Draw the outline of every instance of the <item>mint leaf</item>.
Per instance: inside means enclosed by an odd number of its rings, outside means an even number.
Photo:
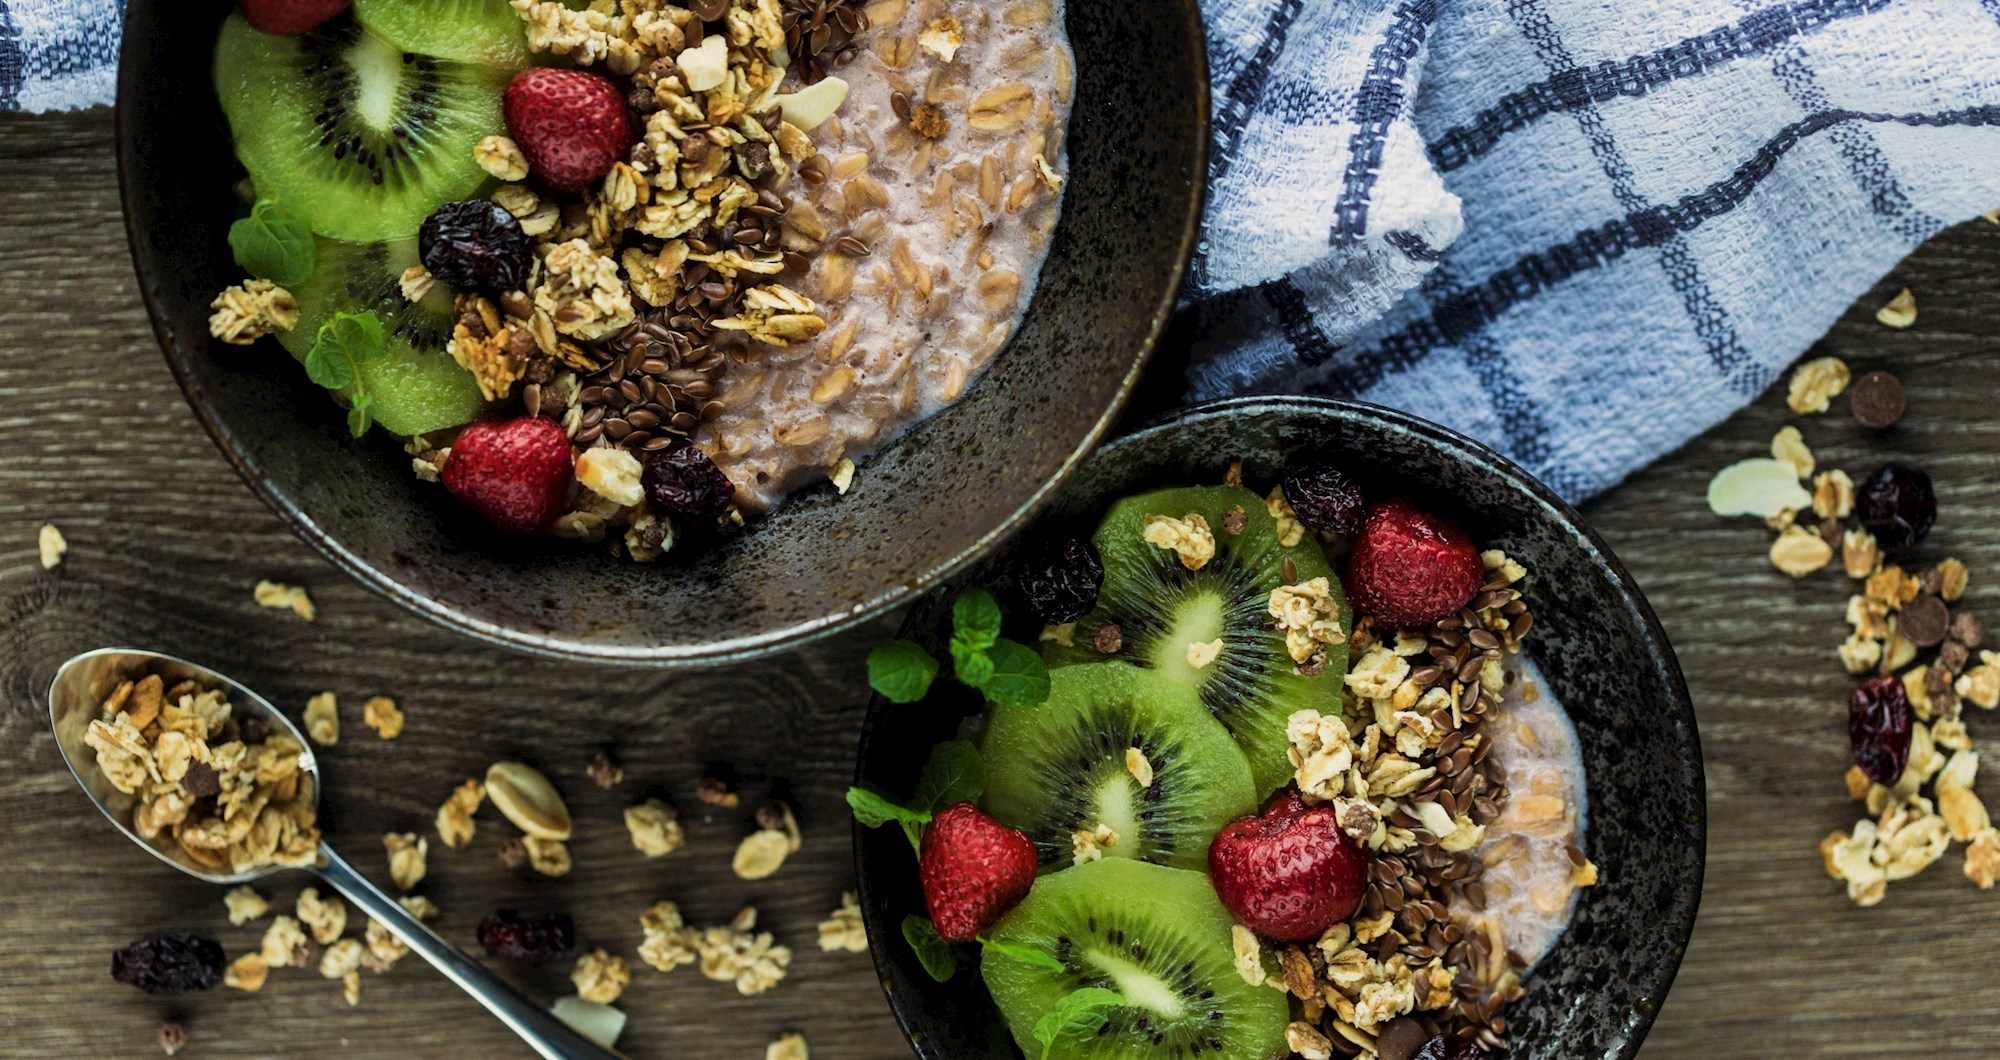
[[[926,695],[940,665],[919,645],[907,640],[890,640],[877,645],[869,654],[867,661],[870,687],[892,702],[909,703],[919,701]]]
[[[933,813],[960,802],[977,801],[983,792],[985,777],[985,767],[977,747],[968,741],[958,740],[942,743],[933,748],[931,755],[920,775],[912,804]]]
[[[994,670],[993,660],[983,648],[967,645],[954,636],[950,648],[954,664],[954,674],[961,683],[974,688],[982,687],[992,677]]]
[[[911,915],[902,921],[902,933],[928,974],[937,982],[947,982],[957,973],[957,958],[950,944],[940,937],[930,919]]]
[[[927,823],[930,814],[916,811],[898,804],[877,793],[862,787],[849,787],[846,796],[846,801],[858,821],[866,827],[875,828],[894,821],[916,820]]]
[[[874,828],[894,822],[900,825],[914,850],[920,848],[922,830],[931,818],[932,814],[900,805],[877,793],[861,787],[850,787],[846,794],[846,800],[856,819],[865,827]]]
[[[998,954],[1030,966],[1058,972],[1065,972],[1065,967],[1059,960],[1039,947],[1025,944],[999,941],[981,935],[978,940],[986,952]]]
[[[343,389],[355,381],[359,366],[382,356],[385,350],[383,324],[373,312],[365,311],[359,313],[339,311],[322,324],[305,359],[305,366],[312,382],[330,389]]]
[[[1065,1039],[1081,1041],[1093,1036],[1109,1019],[1110,1009],[1126,1004],[1126,999],[1116,991],[1097,987],[1086,987],[1074,990],[1062,997],[1051,1010],[1038,1019],[1033,1030],[1036,1039],[1043,1047],[1041,1058],[1046,1060],[1055,1044]]]
[[[997,705],[1015,707],[1035,707],[1045,702],[1052,686],[1045,665],[1040,655],[1032,649],[1015,641],[999,639],[988,651],[992,669],[986,680],[979,685],[986,699]]]
[[[970,649],[983,650],[991,646],[998,638],[1002,619],[1000,608],[992,594],[982,589],[974,588],[963,591],[954,601],[953,610],[954,644],[962,642]]]
[[[364,391],[356,394],[348,413],[348,425],[352,436],[356,438],[362,437],[373,423],[372,412],[372,395]]]
[[[236,263],[250,274],[287,287],[303,283],[312,275],[316,264],[316,243],[303,214],[278,199],[259,199],[253,206],[249,215],[234,222],[229,229],[228,240]]]

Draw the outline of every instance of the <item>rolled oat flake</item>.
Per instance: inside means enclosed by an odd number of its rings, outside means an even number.
[[[1949,621],[1948,609],[1939,597],[1922,593],[1903,606],[1898,615],[1898,632],[1918,647],[1928,648],[1940,644],[1946,637]]]
[[[1904,388],[1897,377],[1887,372],[1878,370],[1863,374],[1852,383],[1849,390],[1851,414],[1863,425],[1875,429],[1890,427],[1899,421],[1906,409],[1906,396]]]

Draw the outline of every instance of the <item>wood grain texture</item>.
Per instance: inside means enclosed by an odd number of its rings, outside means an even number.
[[[0,1018],[7,1056],[148,1056],[162,1015],[187,1014],[200,1056],[527,1056],[462,994],[413,960],[365,982],[358,1010],[312,972],[278,972],[256,997],[223,990],[174,1002],[147,998],[107,980],[108,951],[151,929],[212,933],[234,953],[255,945],[258,929],[227,926],[218,891],[161,869],[89,814],[46,732],[44,689],[56,665],[76,650],[122,642],[210,661],[293,710],[328,688],[343,697],[344,739],[326,753],[326,821],[335,844],[372,877],[387,879],[381,833],[423,830],[450,787],[504,755],[541,763],[569,796],[578,823],[573,876],[551,881],[507,874],[493,856],[508,827],[489,811],[469,851],[434,850],[424,890],[444,909],[443,933],[468,946],[478,917],[499,905],[572,910],[586,942],[631,954],[641,908],[674,897],[697,922],[721,921],[747,902],[797,955],[790,980],[754,999],[684,969],[663,975],[641,965],[625,998],[632,1056],[756,1057],[781,1030],[805,1031],[817,1060],[906,1055],[865,956],[819,952],[813,930],[852,882],[842,792],[864,702],[861,654],[887,623],[763,664],[681,675],[550,663],[482,646],[419,621],[350,582],[294,537],[235,477],[190,416],[156,349],[134,290],[112,175],[109,115],[0,119],[0,394],[0,821],[0,939]],[[2000,1017],[1999,893],[1977,893],[1959,876],[1957,851],[1873,910],[1855,910],[1820,870],[1815,843],[1856,816],[1843,798],[1845,677],[1834,660],[1847,584],[1830,571],[1795,585],[1767,566],[1761,527],[1717,524],[1700,499],[1714,468],[1764,449],[1787,414],[1774,393],[1587,509],[1647,590],[1679,649],[1700,714],[1710,787],[1711,838],[1706,898],[1693,945],[1645,1057],[1885,1056],[1961,1053]],[[1921,555],[1957,554],[1975,569],[1973,604],[2000,615],[2000,593],[1981,576],[2000,567],[2000,474],[2000,359],[1991,294],[2000,256],[2000,227],[1977,223],[1948,232],[1871,293],[1821,345],[1861,366],[1892,364],[1910,386],[1912,413],[1904,428],[1874,439],[1837,414],[1801,423],[1823,464],[1863,474],[1891,454],[1920,462],[1936,476],[1945,516]],[[774,879],[746,885],[726,865],[757,797],[774,787],[796,804],[807,845]],[[629,849],[617,809],[655,789],[687,813],[689,846],[653,863]],[[707,813],[691,793],[709,763],[732,763],[747,779],[741,813]],[[253,605],[249,590],[263,576],[309,587],[321,612],[313,624]],[[386,744],[358,723],[362,699],[393,694],[410,717],[404,735]],[[1919,325],[1899,334],[1873,324],[1871,309],[1906,284],[1918,292]],[[605,794],[583,778],[593,748],[615,744],[629,769],[625,786]],[[67,564],[51,575],[35,561],[35,528],[54,520],[72,543]],[[264,889],[287,904],[306,879],[281,875]],[[550,997],[566,986],[563,967],[526,980]],[[2000,716],[1973,717],[1975,740],[2000,733]]]

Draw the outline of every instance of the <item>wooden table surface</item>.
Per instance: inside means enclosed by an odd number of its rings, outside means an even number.
[[[254,947],[261,928],[227,925],[219,891],[159,867],[94,816],[65,770],[46,726],[44,691],[56,664],[79,649],[124,642],[206,660],[294,710],[323,689],[343,697],[344,739],[325,754],[330,839],[366,873],[386,881],[382,832],[424,830],[449,788],[501,756],[541,762],[567,793],[578,821],[573,875],[556,881],[509,874],[494,855],[507,826],[489,812],[471,849],[433,851],[424,891],[442,907],[444,934],[468,946],[479,916],[500,905],[568,908],[586,942],[633,954],[641,908],[670,896],[698,923],[720,922],[746,902],[796,955],[788,981],[753,999],[684,968],[668,975],[637,965],[624,1046],[636,1057],[758,1058],[781,1030],[804,1031],[818,1060],[906,1055],[865,955],[821,953],[813,930],[852,882],[843,791],[866,695],[860,657],[890,621],[767,663],[693,674],[590,668],[531,659],[449,634],[360,589],[297,539],[239,482],[190,415],[159,356],[135,292],[114,185],[110,115],[0,119],[0,567],[0,867],[0,1052],[12,1056],[147,1056],[163,1015],[186,1014],[199,1056],[523,1056],[527,1053],[463,995],[414,959],[365,980],[358,1010],[312,971],[276,971],[258,996],[221,989],[179,1001],[148,998],[107,979],[108,952],[148,930],[189,930],[220,938],[232,954]],[[1843,797],[1845,677],[1835,660],[1847,583],[1830,571],[1795,585],[1768,566],[1762,528],[1712,520],[1701,497],[1714,468],[1763,451],[1788,413],[1776,391],[1587,508],[1646,589],[1679,650],[1700,718],[1710,791],[1707,891],[1692,947],[1643,1056],[1725,1058],[1965,1055],[2000,1019],[2000,892],[1976,892],[1960,875],[1958,850],[1871,910],[1854,909],[1819,867],[1818,839],[1856,814]],[[2000,227],[1977,221],[1938,238],[1860,302],[1820,346],[1861,366],[1894,365],[1910,387],[1912,413],[1899,431],[1873,439],[1838,414],[1802,423],[1823,464],[1863,474],[1889,455],[1915,459],[1935,475],[1945,514],[1924,553],[1959,555],[1974,569],[1973,605],[1997,614],[2000,490],[1999,340]],[[774,879],[744,884],[726,866],[755,798],[775,784],[797,804],[805,847]],[[687,810],[688,846],[656,862],[631,851],[617,810],[650,788]],[[709,763],[731,763],[747,779],[742,813],[707,813],[691,796]],[[308,586],[320,611],[310,624],[251,602],[260,577]],[[400,739],[383,743],[358,722],[362,698],[394,695],[410,719]],[[617,745],[629,771],[622,789],[601,793],[583,778],[592,748]],[[1895,333],[1872,322],[1872,309],[1907,284],[1922,307],[1916,328]],[[43,573],[36,559],[36,528],[55,521],[72,546],[59,573]],[[288,906],[304,879],[294,874],[268,880],[269,896]],[[1992,748],[2000,717],[1973,712],[1974,742]],[[554,997],[566,967],[531,983]]]

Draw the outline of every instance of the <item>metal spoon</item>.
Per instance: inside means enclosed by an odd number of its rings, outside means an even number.
[[[230,885],[247,883],[279,870],[275,865],[239,873],[214,872],[197,863],[166,835],[150,842],[134,832],[130,822],[137,799],[118,791],[96,767],[95,753],[83,741],[89,725],[117,684],[145,672],[159,672],[169,686],[182,679],[192,679],[206,688],[220,688],[234,708],[236,718],[256,716],[274,731],[289,735],[304,749],[299,762],[317,808],[320,788],[316,759],[305,737],[284,715],[254,691],[217,672],[170,656],[133,649],[101,649],[80,654],[60,666],[49,693],[51,722],[64,759],[94,804],[129,838],[162,860],[206,882]],[[538,1053],[549,1060],[611,1060],[621,1055],[585,1037],[441,938],[355,870],[322,841],[317,864],[308,869],[485,1006]]]

